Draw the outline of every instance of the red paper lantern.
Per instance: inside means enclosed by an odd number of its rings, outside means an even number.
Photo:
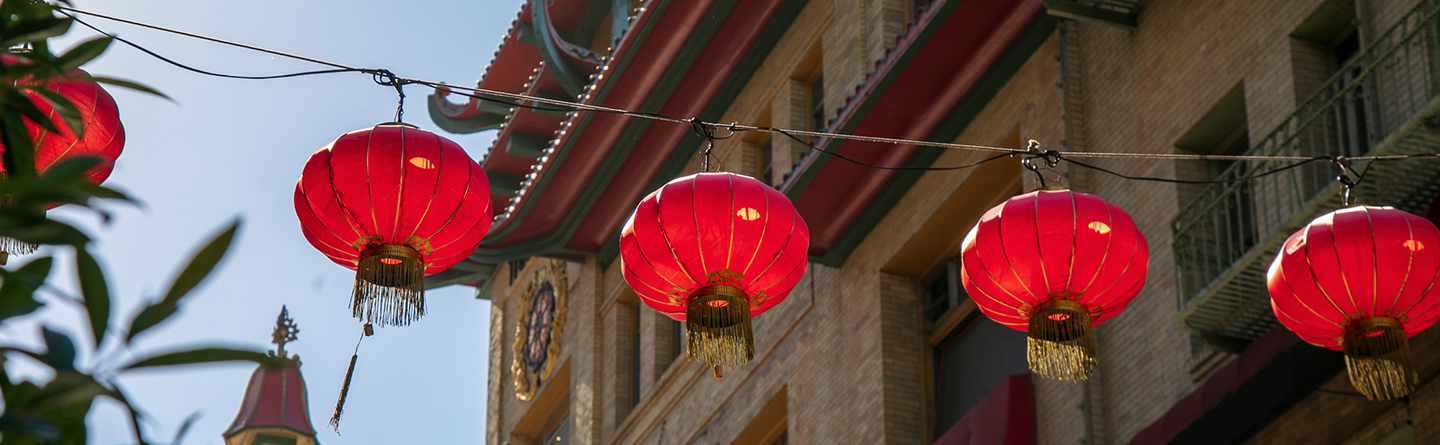
[[[1147,275],[1149,254],[1146,241],[1126,212],[1093,195],[1065,190],[1041,190],[1017,196],[988,210],[968,233],[962,245],[962,283],[982,314],[1005,326],[1028,333],[1027,354],[1030,370],[1038,375],[1065,380],[1085,380],[1095,364],[1092,328],[1119,314],[1141,290]]]
[[[63,78],[54,78],[47,81],[44,88],[63,97],[72,103],[78,112],[83,126],[83,137],[77,137],[64,120],[41,94],[29,90],[22,92],[60,131],[52,132],[26,118],[24,122],[35,152],[36,171],[43,172],[60,161],[81,156],[97,157],[103,162],[87,173],[93,183],[100,184],[112,173],[114,161],[121,155],[125,140],[124,130],[118,114],[118,105],[110,94],[97,83],[85,79],[89,74],[78,69]],[[0,238],[0,265],[9,253],[28,254],[35,249],[35,245],[8,238]],[[17,56],[3,55],[0,60],[5,65],[20,65],[30,63]],[[0,140],[0,154],[6,149]],[[0,175],[4,175],[4,167],[0,164]],[[30,84],[25,78],[17,83]]]
[[[1419,378],[1409,363],[1407,339],[1434,325],[1440,316],[1440,288],[1434,286],[1440,276],[1440,231],[1426,219],[1391,207],[1356,206],[1322,215],[1289,237],[1267,273],[1272,309],[1280,323],[1310,344],[1344,352],[1350,380],[1359,392],[1373,400],[1389,400],[1410,394]]]
[[[490,228],[491,212],[489,185],[485,171],[454,142],[409,125],[392,123],[347,133],[312,155],[306,164],[293,196],[303,235],[317,249],[336,263],[358,272],[352,298],[352,312],[357,319],[382,325],[405,325],[425,314],[423,277],[442,272],[469,256]]]
[[[750,319],[782,302],[806,272],[809,232],[806,223],[786,197],[774,189],[750,177],[729,173],[701,173],[675,179],[643,199],[623,228],[620,241],[622,275],[643,302],[655,310],[686,325],[688,354],[718,368],[743,365],[753,357],[753,338]]]

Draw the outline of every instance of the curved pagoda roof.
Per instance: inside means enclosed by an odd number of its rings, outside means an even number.
[[[282,428],[313,438],[315,432],[309,416],[307,387],[300,370],[300,360],[287,359],[281,364],[270,366],[259,366],[252,374],[247,386],[241,407],[232,423],[222,435],[227,438],[251,429],[264,428]]]

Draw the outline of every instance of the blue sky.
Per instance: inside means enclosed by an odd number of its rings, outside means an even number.
[[[52,216],[82,222],[100,238],[98,248],[118,304],[114,324],[127,322],[144,300],[162,291],[185,257],[233,216],[245,220],[235,248],[213,278],[192,296],[177,319],[142,340],[141,352],[187,344],[226,343],[268,348],[268,333],[283,303],[301,326],[300,340],[288,348],[301,356],[309,390],[311,416],[322,443],[368,444],[397,443],[454,444],[484,442],[489,303],[472,299],[473,289],[454,287],[429,292],[429,314],[416,326],[384,329],[364,342],[340,438],[326,424],[359,329],[346,308],[354,273],[330,263],[302,239],[291,203],[294,184],[308,155],[342,133],[393,119],[394,90],[372,84],[368,75],[352,74],[269,81],[226,80],[184,72],[117,43],[106,55],[86,68],[94,73],[143,81],[168,93],[175,103],[113,88],[129,140],[109,182],[144,200],[144,208],[117,207],[117,219],[106,227],[76,211],[56,210]],[[339,0],[278,1],[79,0],[76,7],[365,67],[385,67],[405,76],[473,86],[519,8],[521,0],[433,0],[422,2]],[[182,419],[194,411],[203,413],[184,443],[222,444],[220,434],[234,416],[253,365],[228,365],[149,373],[122,380],[154,420],[148,427],[154,439],[168,440]],[[200,68],[236,74],[268,74],[315,69],[310,65],[93,19],[96,24],[168,56]],[[129,438],[129,427],[116,405],[100,405],[91,417],[92,444],[121,444]],[[80,339],[89,337],[76,309],[56,302],[37,318]],[[436,132],[425,111],[426,90],[410,87],[405,120]],[[485,133],[467,136],[448,135],[478,159],[493,137]],[[34,343],[38,330],[35,322],[0,329],[0,337]],[[70,256],[61,251],[56,284],[74,290]],[[62,47],[90,34],[77,26]]]

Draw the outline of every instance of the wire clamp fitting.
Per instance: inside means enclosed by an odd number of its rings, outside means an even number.
[[[1354,205],[1353,189],[1360,183],[1361,177],[1352,168],[1350,159],[1344,156],[1337,156],[1331,159],[1339,171],[1334,179],[1342,186],[1342,206],[1349,207]]]

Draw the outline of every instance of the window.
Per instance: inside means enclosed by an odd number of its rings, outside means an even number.
[[[774,176],[774,170],[773,166],[774,160],[774,155],[773,153],[774,147],[770,139],[766,137],[761,150],[761,179],[766,185],[777,186]]]
[[[924,315],[929,327],[933,330],[937,328],[951,310],[958,308],[964,300],[968,299],[960,282],[959,271],[960,267],[959,259],[955,258],[945,262],[940,269],[930,281],[926,289]]]
[[[685,350],[685,343],[684,324],[682,323],[667,319],[668,323],[671,328],[671,363],[677,362]]]
[[[255,438],[254,445],[296,445],[297,442],[295,438],[278,436],[270,434],[259,433]]]
[[[825,95],[824,80],[823,72],[818,71],[809,82],[809,91],[811,122],[811,130],[820,131],[826,129],[826,113],[824,99]]]
[[[630,378],[629,399],[629,405],[632,410],[639,403],[641,388],[641,337],[639,329],[639,319],[645,312],[642,304],[630,304],[628,309],[631,313],[629,327],[631,347],[631,353],[629,363]],[[630,412],[628,410],[618,418],[622,419]]]
[[[1357,156],[1368,152],[1372,144],[1371,121],[1374,117],[1367,106],[1373,93],[1373,85],[1366,85],[1363,64],[1349,65],[1363,53],[1362,39],[1356,25],[1357,19],[1354,0],[1328,0],[1320,5],[1293,33],[1292,48],[1297,100],[1304,101],[1314,96],[1324,100],[1334,100],[1335,106],[1322,117],[1315,135],[1307,135],[1307,144],[1320,145],[1315,155],[1338,155]]]
[[[975,316],[977,311],[964,292],[959,276],[959,258],[954,258],[940,264],[926,287],[924,314],[931,332],[934,389],[935,437],[940,437],[975,405],[1012,375],[1028,373],[1025,355],[1025,334]]]
[[[508,281],[507,285],[513,285],[518,278],[520,273],[526,264],[526,258],[520,258],[507,261],[508,275]]]
[[[1026,335],[988,320],[973,319],[956,328],[933,347],[934,404],[935,426],[934,437],[940,437],[962,418],[977,404],[1012,375],[1028,373],[1026,358]]]
[[[1185,184],[1177,186],[1179,207],[1188,213],[1201,208],[1209,216],[1199,221],[1188,235],[1196,239],[1185,252],[1177,251],[1177,255],[1185,255],[1184,264],[1228,264],[1244,256],[1258,240],[1254,199],[1254,181],[1219,184]],[[1250,149],[1249,131],[1244,85],[1237,85],[1227,93],[1189,130],[1175,144],[1180,151],[1193,154],[1224,155],[1243,154]],[[1193,180],[1218,180],[1231,179],[1248,174],[1243,165],[1223,160],[1194,160],[1177,162],[1177,172],[1182,178]],[[1196,274],[1184,278],[1185,294],[1191,295],[1216,277],[1199,275],[1211,273],[1198,269],[1181,272]]]

